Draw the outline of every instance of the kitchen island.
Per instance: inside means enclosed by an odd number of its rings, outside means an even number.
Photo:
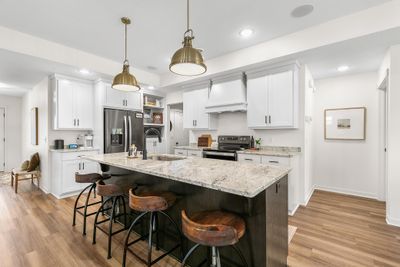
[[[246,223],[246,233],[237,245],[244,254],[249,266],[263,267],[268,266],[285,266],[288,252],[287,182],[288,168],[242,162],[237,162],[191,157],[181,157],[170,155],[149,156],[148,160],[126,158],[126,153],[89,155],[85,159],[100,163],[103,170],[107,170],[111,167],[129,171],[130,175],[120,176],[139,186],[149,187],[153,190],[171,191],[179,196],[179,201],[167,212],[180,224],[180,210],[186,210],[189,215],[193,212],[208,210],[222,210],[236,213],[242,216]],[[223,266],[239,266],[240,260],[233,250],[228,247],[221,250]],[[173,230],[165,229],[165,236],[161,239],[161,248],[166,249],[175,240],[180,240],[172,235]],[[204,259],[207,250],[198,251],[190,260],[189,264],[194,267]],[[189,242],[185,242],[184,249],[185,251],[193,245]],[[160,226],[165,228],[169,227],[161,222]],[[179,251],[174,255],[180,259]]]

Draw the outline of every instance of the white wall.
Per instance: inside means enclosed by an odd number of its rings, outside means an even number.
[[[314,146],[314,155],[313,159],[314,171],[314,182],[318,188],[375,198],[378,196],[379,173],[379,158],[378,154],[379,144],[379,93],[377,87],[378,74],[374,72],[354,75],[342,76],[334,78],[319,80],[315,82],[316,89],[314,107]],[[324,140],[324,110],[332,108],[346,108],[349,107],[367,107],[366,141],[350,141],[328,140]]]
[[[28,160],[33,153],[38,152],[41,160],[40,166],[42,175],[41,179],[40,186],[45,192],[49,192],[51,184],[49,175],[48,138],[48,112],[49,108],[48,101],[48,91],[49,81],[47,77],[46,77],[31,90],[24,95],[22,103],[22,123],[23,127],[22,134],[22,157]],[[38,107],[38,139],[39,143],[37,146],[31,145],[30,134],[30,112],[33,107]]]
[[[5,108],[6,115],[5,122],[5,136],[6,140],[5,153],[5,171],[9,171],[14,168],[18,168],[22,163],[21,150],[21,108],[22,98],[10,96],[0,95],[0,107]]]

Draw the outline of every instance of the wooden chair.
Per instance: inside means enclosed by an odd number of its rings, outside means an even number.
[[[30,172],[13,169],[11,172],[11,186],[15,188],[15,193],[19,192],[18,191],[18,185],[19,181],[26,180],[31,180],[31,181],[33,185],[34,181],[35,177],[37,181],[37,186],[39,189],[39,182],[41,173],[39,168],[35,170]],[[15,183],[15,187],[14,185]]]

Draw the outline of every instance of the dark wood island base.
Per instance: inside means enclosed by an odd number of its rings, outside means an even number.
[[[245,257],[248,264],[253,267],[264,267],[287,266],[288,244],[288,176],[285,176],[254,197],[250,198],[207,188],[132,171],[126,175],[114,177],[110,182],[121,184],[135,184],[139,186],[139,190],[147,188],[153,191],[167,191],[175,194],[179,197],[174,206],[166,211],[181,227],[181,211],[185,210],[189,215],[195,212],[211,210],[219,210],[231,212],[241,216],[246,221],[246,233],[237,245]],[[160,219],[159,226],[160,231],[159,242],[160,249],[167,251],[180,240],[173,226]],[[231,247],[225,247],[220,249],[222,266],[241,266],[241,259]],[[209,252],[206,247],[201,247],[192,255],[187,263],[191,266],[198,266],[207,256]],[[186,239],[182,247],[185,254],[194,244]],[[173,254],[178,260],[182,260],[181,250],[176,250]],[[121,172],[128,172],[121,169]]]

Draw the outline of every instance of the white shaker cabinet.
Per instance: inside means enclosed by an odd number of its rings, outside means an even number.
[[[98,154],[98,150],[89,151],[63,152],[66,150],[59,151],[53,150],[51,154],[51,176],[52,178],[51,193],[58,198],[62,198],[78,194],[82,189],[89,184],[75,183],[75,174],[78,173],[84,174],[89,173],[98,173],[100,170],[98,163],[82,159],[83,156],[87,155],[91,155]]]
[[[252,73],[248,74],[247,89],[247,98],[248,104],[247,115],[248,127],[256,129],[277,129],[298,128],[298,109],[299,95],[298,74],[298,70],[297,66],[293,66],[289,69],[281,69],[268,72]]]
[[[93,130],[93,87],[91,83],[76,81],[78,80],[73,80],[54,78],[52,81],[52,92],[53,96],[52,100],[53,110],[53,129],[58,130]]]
[[[216,118],[214,114],[206,113],[206,107],[208,99],[209,88],[204,88],[183,93],[183,127],[186,129],[192,129],[211,130],[216,129]]]
[[[114,89],[111,86],[111,84],[106,84],[106,90],[105,105],[109,107],[120,108],[124,109],[137,110],[142,110],[142,96],[141,92],[126,92]]]

